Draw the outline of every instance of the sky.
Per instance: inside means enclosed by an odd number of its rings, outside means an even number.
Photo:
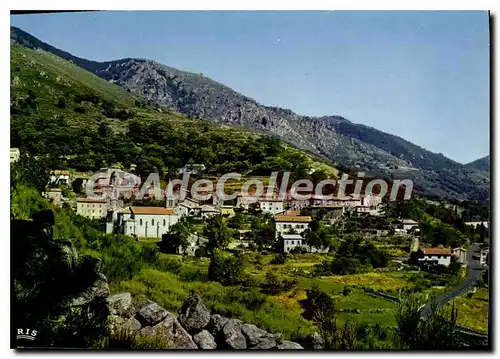
[[[98,12],[11,16],[11,25],[19,27],[45,42],[80,57],[98,61],[112,60],[128,57],[146,58],[180,69],[203,74],[265,105],[291,109],[298,114],[311,116],[340,115],[355,123],[361,123],[401,137],[431,151],[439,153],[464,164],[490,153],[489,29],[487,12],[475,11],[308,11],[265,11],[201,11],[197,12],[161,11],[111,11]]]

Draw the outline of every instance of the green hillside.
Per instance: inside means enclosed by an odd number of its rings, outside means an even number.
[[[307,176],[312,168],[333,175],[338,171],[326,162],[278,140],[243,129],[237,129],[182,115],[167,109],[151,109],[141,98],[136,98],[121,88],[94,75],[50,53],[28,49],[17,45],[11,45],[11,147],[19,147],[24,152],[40,156],[47,156],[52,168],[71,168],[84,171],[95,170],[103,166],[117,164],[127,168],[134,163],[140,171],[158,171],[162,174],[174,173],[175,169],[187,163],[204,163],[209,174],[218,174],[234,171],[249,175],[267,175],[274,171],[292,171],[298,176]]]

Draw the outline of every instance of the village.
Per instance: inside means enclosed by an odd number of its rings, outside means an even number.
[[[182,218],[186,218],[195,223],[202,224],[209,218],[217,216],[230,219],[237,213],[261,213],[272,219],[274,223],[275,250],[279,253],[327,253],[331,250],[328,246],[308,245],[306,238],[311,222],[318,218],[327,226],[342,226],[346,218],[385,218],[388,205],[379,196],[349,195],[341,198],[311,195],[309,199],[295,199],[288,190],[283,199],[279,199],[277,186],[263,188],[268,195],[259,197],[238,195],[234,201],[222,201],[214,192],[209,200],[203,201],[193,199],[188,190],[184,196],[179,196],[179,190],[172,196],[168,196],[166,189],[161,190],[163,201],[153,201],[155,188],[148,188],[141,201],[133,200],[139,191],[139,186],[131,186],[129,191],[121,191],[118,198],[111,196],[114,186],[113,179],[120,168],[101,168],[100,175],[92,190],[98,197],[85,196],[89,174],[71,173],[67,170],[52,170],[50,176],[50,185],[44,195],[57,206],[66,205],[75,210],[78,215],[100,221],[105,232],[126,235],[138,240],[154,240],[161,241]],[[402,238],[409,249],[406,255],[393,258],[393,261],[400,263],[409,259],[414,252],[419,252],[419,264],[435,264],[449,267],[453,256],[464,268],[468,263],[467,249],[463,246],[455,248],[440,246],[436,248],[421,246],[419,239],[420,234],[419,223],[409,218],[393,218],[388,226],[376,228],[357,228],[363,236],[384,238],[390,234]],[[249,248],[252,228],[238,228],[229,248]],[[194,255],[199,246],[206,244],[207,240],[200,232],[194,232],[189,237],[189,246],[179,253],[189,255]],[[190,165],[179,169],[179,175],[186,171],[196,175],[206,168],[202,165]],[[483,267],[488,263],[489,248],[481,248],[478,258]],[[466,225],[473,227],[480,225],[487,226],[487,222],[470,222]],[[17,153],[11,150],[11,161],[19,157]]]

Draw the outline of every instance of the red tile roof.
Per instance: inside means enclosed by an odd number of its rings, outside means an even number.
[[[439,248],[425,248],[424,247],[423,252],[425,255],[451,255],[451,251],[449,249]]]
[[[87,197],[85,198],[80,198],[76,201],[78,202],[89,203],[106,203],[107,201],[106,199],[98,198]]]
[[[137,207],[130,207],[130,210],[135,214],[156,215],[174,215],[175,213],[172,209],[168,208],[160,207],[149,207],[143,206],[145,207],[139,206],[135,206]]]

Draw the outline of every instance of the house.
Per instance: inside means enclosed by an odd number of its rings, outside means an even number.
[[[400,222],[402,222],[402,227],[403,231],[407,233],[416,226],[418,229],[418,222],[415,221],[411,219],[404,219]]]
[[[45,198],[46,198],[53,203],[58,206],[61,205],[63,197],[62,194],[62,190],[59,188],[48,188],[44,194]]]
[[[269,214],[275,215],[284,211],[284,204],[283,200],[275,199],[268,199],[265,197],[260,197],[258,201],[258,208],[263,211],[261,212],[267,213],[271,213]]]
[[[276,239],[281,235],[292,232],[299,234],[303,233],[307,229],[309,224],[313,219],[309,216],[297,216],[275,215],[276,235]]]
[[[160,238],[169,231],[171,226],[178,222],[180,217],[175,213],[173,209],[161,207],[136,206],[121,210],[118,214],[118,223],[121,233],[125,235],[131,235],[139,237]]]
[[[20,159],[20,150],[17,148],[10,148],[10,161],[11,163],[16,162]]]
[[[372,206],[377,207],[381,205],[382,203],[382,197],[378,196],[370,195],[360,195],[361,203],[360,205],[363,206]]]
[[[367,214],[371,216],[377,216],[380,214],[379,209],[380,208],[376,206],[364,205],[359,205],[361,206],[356,206],[355,209],[356,214],[360,215]]]
[[[251,204],[255,203],[259,200],[255,197],[250,195],[244,195],[238,194],[237,197],[237,201],[236,206],[239,207],[244,208],[242,209],[248,210]]]
[[[397,220],[393,222],[393,227],[396,233],[401,234],[408,234],[413,228],[417,234],[419,231],[418,224],[419,223],[415,221],[410,219],[404,219],[402,220]]]
[[[489,248],[484,248],[486,249],[482,249],[480,255],[480,264],[484,266],[489,264]]]
[[[195,175],[197,175],[201,173],[206,169],[205,165],[201,164],[187,164],[181,168],[178,169],[178,173],[180,174],[189,173]]]
[[[449,249],[441,248],[426,248],[422,249],[423,257],[418,259],[420,263],[436,264],[440,265],[449,266],[451,262],[451,257],[452,253]]]
[[[311,246],[306,245],[303,238],[301,234],[290,234],[286,233],[279,236],[278,241],[278,247],[281,252],[286,253],[290,253],[294,248],[298,247],[302,247],[306,251],[310,253],[328,253],[329,249],[328,247],[319,248]]]
[[[454,248],[452,251],[453,256],[455,256],[459,263],[463,266],[467,265],[467,250],[461,247],[457,247],[459,248]]]
[[[221,205],[220,208],[220,212],[222,216],[232,217],[235,215],[234,208],[232,205]]]
[[[287,234],[285,233],[280,236],[278,240],[278,244],[280,251],[284,253],[288,253],[297,247],[302,247],[303,240],[304,240],[302,236],[299,234]]]
[[[367,214],[373,216],[378,216],[382,214],[383,205],[381,197],[377,196],[369,196],[361,195],[360,197],[361,203],[355,207],[357,215]]]
[[[120,210],[113,209],[109,209],[106,218],[106,233],[115,233],[117,232],[116,227],[118,223],[118,214]]]
[[[69,171],[65,170],[52,170],[50,173],[50,182],[56,184],[62,184],[67,185],[69,184],[69,180],[70,174],[69,176]]]
[[[88,218],[104,218],[107,216],[108,208],[108,200],[103,198],[85,197],[87,198],[79,198],[77,201],[77,214],[81,215]]]
[[[218,209],[211,205],[202,205],[200,215],[201,213],[201,218],[204,219],[217,215],[220,215],[221,212]]]
[[[183,201],[178,203],[174,208],[174,212],[178,215],[182,217],[183,216],[189,216],[200,217],[201,215],[201,207],[198,201],[195,200],[191,198],[187,198]]]
[[[346,207],[342,206],[313,206],[305,209],[305,211],[309,214],[313,216],[319,215],[319,214],[323,215],[323,219],[333,221],[340,219],[344,214],[346,210]]]

